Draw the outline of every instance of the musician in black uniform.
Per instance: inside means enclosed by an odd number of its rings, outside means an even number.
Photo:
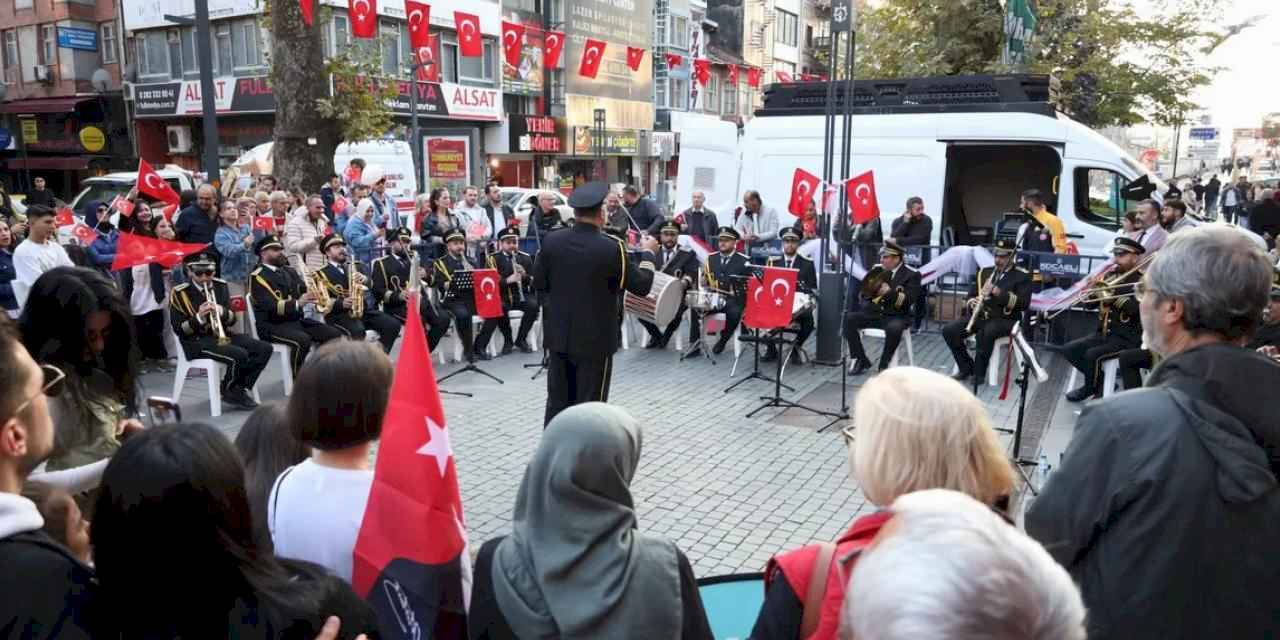
[[[653,257],[655,269],[663,273],[684,281],[687,289],[692,283],[692,279],[698,276],[699,262],[696,254],[678,245],[678,239],[680,232],[680,225],[673,221],[666,221],[660,228],[660,245]],[[678,328],[687,308],[682,296],[679,310],[675,317],[662,331],[655,324],[640,319],[640,324],[644,327],[650,338],[647,348],[654,349],[662,349],[666,347],[671,337]],[[697,323],[690,322],[690,343],[697,341]]]
[[[857,311],[847,313],[845,321],[845,331],[850,353],[856,361],[852,374],[859,375],[867,371],[872,365],[862,346],[860,330],[866,328],[879,328],[885,331],[885,339],[878,369],[882,371],[887,368],[901,340],[902,333],[909,328],[911,321],[911,311],[921,292],[921,275],[903,262],[904,249],[892,241],[886,241],[880,251],[881,263],[871,268],[864,278],[860,294],[864,305]]]
[[[374,260],[371,266],[371,293],[381,306],[382,312],[393,317],[403,325],[407,319],[406,289],[411,269],[411,259],[409,254],[412,232],[407,228],[400,228],[387,235],[389,251],[387,255]],[[448,312],[432,304],[424,288],[420,293],[420,313],[424,327],[427,327],[427,339],[429,350],[433,351],[447,330],[452,317]],[[429,267],[422,269],[422,278],[430,274]]]
[[[797,290],[816,297],[817,289],[816,267],[813,261],[798,252],[803,235],[802,229],[794,227],[785,227],[781,233],[783,254],[779,256],[769,256],[766,266],[787,268],[798,270],[797,281]],[[793,322],[798,325],[795,347],[791,354],[791,364],[801,364],[800,350],[807,339],[813,332],[815,324],[814,309],[810,307],[794,317]],[[761,360],[772,361],[778,357],[777,347],[771,342]]]
[[[317,300],[308,289],[303,277],[287,264],[282,243],[272,234],[267,234],[255,242],[254,248],[262,264],[250,273],[249,288],[257,332],[262,340],[291,346],[293,356],[292,369],[295,377],[314,344],[321,344],[342,336],[342,332],[321,322],[304,317],[304,306]]]
[[[499,252],[488,257],[489,266],[497,270],[502,282],[502,296],[504,315],[497,319],[497,327],[504,339],[502,354],[510,354],[514,348],[526,353],[534,352],[527,342],[528,335],[539,315],[539,307],[536,294],[532,289],[533,257],[518,249],[519,235],[519,225],[513,225],[499,232]],[[512,311],[519,311],[523,314],[513,345],[510,319],[506,315]]]
[[[473,340],[473,317],[476,312],[473,292],[469,290],[464,293],[460,292],[452,298],[449,297],[449,285],[455,273],[461,271],[472,271],[479,268],[474,259],[466,255],[466,236],[463,230],[455,228],[445,232],[446,254],[434,261],[435,271],[433,282],[439,291],[443,306],[452,316],[468,362],[492,359],[485,350],[490,337],[499,324],[496,318],[484,320],[480,335]]]
[[[1030,302],[1032,283],[1030,273],[1016,265],[1015,242],[1004,238],[998,239],[994,248],[995,265],[980,270],[968,294],[970,314],[977,313],[970,331],[970,317],[957,318],[943,327],[943,336],[957,364],[958,372],[953,378],[963,381],[975,376],[980,380],[984,376],[996,341],[1008,336],[1022,317]],[[970,356],[965,346],[965,337],[976,334],[976,359]]]
[[[184,258],[189,281],[176,285],[170,295],[170,317],[172,328],[185,355],[189,360],[208,358],[225,365],[226,371],[221,384],[222,401],[239,408],[249,410],[258,406],[249,393],[272,356],[272,347],[265,342],[230,330],[236,321],[236,314],[229,309],[230,297],[227,282],[214,276],[218,261],[216,255],[210,252],[201,252]],[[206,297],[206,287],[213,292],[213,301]],[[216,325],[221,322],[221,341]]]
[[[740,279],[750,274],[748,256],[735,250],[740,234],[734,227],[723,226],[717,231],[718,252],[710,255],[704,267],[708,285],[711,289],[726,292],[726,305],[720,312],[724,312],[726,319],[725,326],[713,348],[713,354],[721,354],[739,325],[743,314],[744,300],[737,292],[745,291],[745,281]]]
[[[1139,303],[1134,294],[1134,287],[1144,275],[1136,267],[1145,249],[1139,242],[1125,237],[1118,237],[1112,250],[1114,266],[1111,271],[1117,280],[1108,283],[1112,288],[1095,292],[1083,306],[1099,310],[1098,333],[1074,340],[1058,349],[1072,365],[1083,374],[1084,382],[1080,387],[1068,393],[1065,397],[1072,402],[1078,402],[1101,393],[1101,365],[1103,360],[1116,357],[1123,351],[1140,347],[1142,339],[1142,328],[1140,320]]]
[[[542,248],[534,262],[534,286],[545,302],[544,346],[548,352],[547,399],[544,425],[564,409],[574,404],[608,400],[613,355],[620,344],[617,324],[624,290],[635,295],[647,295],[652,285],[652,267],[643,270],[629,254],[624,243],[601,232],[605,222],[602,206],[609,189],[605,182],[590,182],[574,190],[568,202],[575,209],[575,223],[571,228],[552,232],[542,238]],[[651,252],[657,249],[656,238],[644,237],[642,247]]]
[[[326,260],[326,264],[318,273],[334,303],[325,318],[326,323],[342,331],[350,339],[365,341],[367,328],[373,330],[378,336],[385,353],[390,353],[401,327],[400,321],[390,315],[381,313],[376,307],[370,292],[369,277],[354,260],[349,266],[346,243],[338,234],[328,234],[320,241],[320,249]],[[357,294],[350,291],[351,275],[348,268],[356,268],[360,290]],[[356,304],[356,295],[360,296],[363,307],[358,318],[352,312]]]

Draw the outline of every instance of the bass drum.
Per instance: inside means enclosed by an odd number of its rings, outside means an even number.
[[[661,272],[655,272],[652,287],[647,296],[637,296],[627,291],[624,297],[624,309],[639,318],[661,327],[665,327],[675,319],[679,311],[684,292],[684,284],[682,280]]]

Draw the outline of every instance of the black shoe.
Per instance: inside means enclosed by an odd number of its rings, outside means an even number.
[[[799,350],[795,350],[790,354],[789,359],[789,363],[793,365],[799,365],[803,364],[802,359],[801,353]]]
[[[701,344],[695,341],[693,345],[689,351],[685,354],[684,358],[690,358],[699,357],[702,352],[702,348]]]
[[[966,372],[962,371],[952,376],[952,380],[953,379],[960,382],[964,382],[969,381],[973,376],[973,371]]]
[[[725,349],[728,339],[721,337],[714,345],[712,351],[713,355],[718,355],[722,354]]]
[[[648,343],[645,347],[647,349],[661,349],[665,346],[660,338],[650,336]]]
[[[770,349],[761,357],[761,362],[772,362],[777,360],[779,356],[776,350]]]
[[[533,353],[534,351],[528,344],[526,340],[518,340],[514,345],[516,349],[523,353]]]
[[[509,343],[505,343],[501,350],[501,355],[508,355],[512,353],[514,348],[512,343],[507,342]]]
[[[492,356],[490,356],[487,351],[479,350],[473,352],[473,359],[475,360],[488,361],[492,360]]]
[[[223,401],[239,409],[250,410],[257,408],[258,404],[252,398],[247,391],[239,387],[233,386],[223,395]]]
[[[1086,386],[1082,386],[1066,394],[1066,399],[1070,402],[1080,402],[1090,398],[1095,394],[1092,388]]]
[[[872,363],[868,360],[858,360],[850,374],[856,377],[867,372],[871,367]]]

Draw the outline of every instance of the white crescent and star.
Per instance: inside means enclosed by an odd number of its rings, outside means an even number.
[[[870,186],[864,183],[857,186],[854,191],[854,196],[865,204],[867,204],[871,190]],[[865,189],[866,195],[862,195]]]
[[[160,190],[162,185],[158,185],[153,182],[153,178],[160,180],[159,174],[152,173],[148,173],[144,178],[144,182],[147,187],[151,189],[155,189]]]
[[[799,193],[801,198],[804,198],[811,195],[812,187],[808,181],[804,181],[802,180],[797,187]]]
[[[416,454],[434,457],[441,477],[445,476],[449,460],[454,455],[451,447],[447,430],[434,422],[429,416],[425,418],[429,437],[429,441],[416,451]]]
[[[586,49],[584,56],[587,64],[590,65],[594,64],[594,60],[600,56],[600,51],[598,46],[592,45]]]
[[[782,306],[783,298],[791,293],[791,285],[787,280],[780,278],[775,278],[769,288],[771,296],[775,296],[775,304],[778,306]],[[779,297],[775,292],[780,283],[783,287],[783,293]]]
[[[546,41],[548,49],[556,49],[559,44],[559,36],[552,34],[547,36]]]
[[[411,11],[408,18],[408,22],[410,29],[416,31],[420,27],[418,26],[422,21],[423,17],[423,13],[421,9],[416,9]]]
[[[351,6],[355,13],[358,20],[363,21],[366,19],[370,8],[369,0],[354,0]],[[361,4],[364,4],[364,9],[360,9]]]
[[[503,37],[504,41],[508,43],[507,46],[512,47],[516,46],[518,42],[519,38],[514,30],[510,30],[505,32]],[[508,36],[511,38],[508,40]]]
[[[470,19],[461,21],[459,26],[460,30],[460,35],[462,39],[469,41],[473,39],[477,28],[475,24]]]

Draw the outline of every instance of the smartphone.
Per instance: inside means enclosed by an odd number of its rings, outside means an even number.
[[[178,404],[171,398],[155,396],[147,397],[147,403],[150,415],[152,426],[173,422],[182,422],[182,417],[181,410]]]

